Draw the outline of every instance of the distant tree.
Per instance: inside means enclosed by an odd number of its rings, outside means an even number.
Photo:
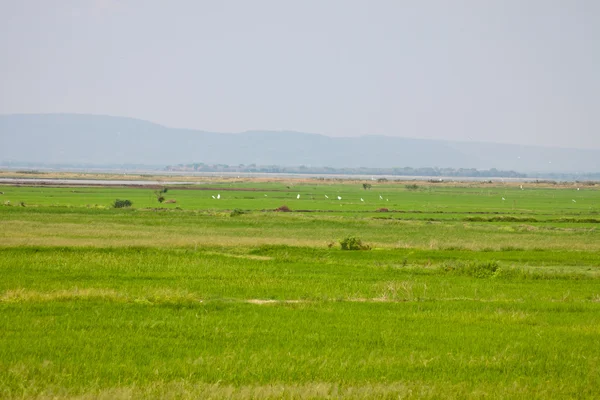
[[[163,203],[165,201],[165,197],[164,194],[168,192],[168,188],[164,187],[163,188],[158,190],[154,191],[154,193],[159,203]]]

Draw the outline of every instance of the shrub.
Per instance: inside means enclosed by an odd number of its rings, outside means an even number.
[[[372,248],[368,245],[363,243],[361,239],[353,236],[349,236],[340,241],[341,249],[344,250],[369,250]]]
[[[420,187],[416,184],[409,184],[405,185],[405,187],[407,190],[416,190]]]
[[[444,265],[443,270],[447,272],[465,276],[469,276],[477,278],[487,278],[494,277],[501,272],[499,265],[496,261],[490,261],[482,262],[472,261],[467,263],[447,264]]]
[[[235,208],[237,209],[232,210],[230,214],[230,217],[233,217],[245,214],[245,212],[243,210],[239,209]]]
[[[280,212],[289,212],[293,211],[286,205],[283,205],[276,209],[275,210],[275,211]]]
[[[162,194],[166,194],[168,192],[168,188],[164,187],[164,188],[154,191],[154,193],[159,203],[163,203],[165,200],[165,196]]]
[[[498,263],[494,261],[478,263],[472,263],[467,266],[464,271],[466,275],[472,276],[476,278],[488,278],[494,276],[499,267]]]
[[[116,199],[113,204],[113,208],[123,208],[130,207],[132,206],[132,202],[129,200],[124,200]]]

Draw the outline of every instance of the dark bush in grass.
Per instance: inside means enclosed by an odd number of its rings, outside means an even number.
[[[409,184],[405,185],[405,187],[407,190],[418,190],[419,186],[416,184]]]
[[[116,199],[113,204],[113,208],[125,208],[130,207],[132,206],[132,202],[130,200],[126,200]]]
[[[341,249],[344,250],[369,250],[372,248],[368,245],[363,243],[361,239],[353,236],[349,236],[340,241]]]
[[[274,210],[276,211],[279,212],[290,212],[292,211],[287,205],[283,205]]]
[[[243,210],[239,209],[235,208],[237,209],[232,210],[230,214],[231,217],[233,217],[245,214],[245,212]]]

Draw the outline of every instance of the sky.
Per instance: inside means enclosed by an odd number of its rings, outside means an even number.
[[[87,113],[139,118],[172,127],[221,132],[239,132],[249,130],[292,130],[338,137],[372,135],[585,148],[600,148],[600,1],[594,0],[363,0],[218,0],[0,0],[0,114],[25,113]]]

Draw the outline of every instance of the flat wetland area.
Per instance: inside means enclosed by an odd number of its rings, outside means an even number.
[[[167,186],[151,185],[102,187],[94,185],[0,184],[0,398],[5,399],[212,399],[388,399],[445,398],[504,399],[600,398],[600,186],[592,183],[409,182],[308,179],[222,179],[201,177],[203,183]],[[343,250],[339,242],[352,243],[352,238],[361,239],[363,250]],[[132,201],[132,207],[112,208],[116,199]],[[76,174],[51,176],[77,179]]]

